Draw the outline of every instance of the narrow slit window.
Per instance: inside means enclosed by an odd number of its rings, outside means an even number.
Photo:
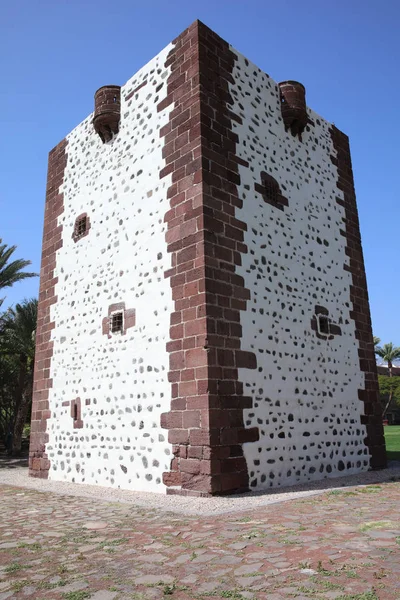
[[[318,332],[323,335],[330,335],[329,318],[323,315],[318,315]]]
[[[74,404],[73,409],[73,417],[74,421],[78,420],[78,408],[77,404]]]
[[[123,330],[123,314],[122,312],[118,312],[111,315],[111,332],[113,333],[122,332]]]

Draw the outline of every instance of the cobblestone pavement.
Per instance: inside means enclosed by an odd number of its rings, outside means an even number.
[[[256,510],[213,516],[189,516],[131,505],[63,495],[4,485],[0,486],[2,517],[0,527],[0,600],[30,598],[37,600],[140,600],[169,598],[173,600],[218,598],[279,600],[284,599],[400,600],[400,482],[390,482],[335,490],[319,495],[261,507]]]

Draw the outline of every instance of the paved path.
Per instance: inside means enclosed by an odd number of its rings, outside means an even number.
[[[0,485],[2,516],[0,524],[0,600],[30,598],[37,600],[140,600],[169,598],[173,600],[218,598],[279,600],[283,599],[400,600],[400,482],[390,482],[331,491],[322,494],[240,512],[202,517],[173,513],[126,504]]]

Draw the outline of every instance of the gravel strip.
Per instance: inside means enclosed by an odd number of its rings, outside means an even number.
[[[400,462],[390,461],[389,468],[379,471],[370,471],[354,475],[337,478],[327,479],[321,481],[262,492],[251,492],[243,494],[221,497],[200,498],[196,497],[174,496],[145,492],[140,492],[82,484],[32,478],[28,476],[28,469],[20,467],[0,468],[0,484],[33,489],[43,492],[49,492],[69,496],[91,498],[106,502],[115,502],[131,504],[149,509],[154,509],[191,515],[212,515],[251,510],[267,505],[319,494],[344,487],[363,486],[391,481],[400,480]]]

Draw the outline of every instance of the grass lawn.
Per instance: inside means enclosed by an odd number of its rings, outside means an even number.
[[[388,460],[400,460],[400,426],[385,426],[384,429],[385,440],[386,442],[387,456]]]

